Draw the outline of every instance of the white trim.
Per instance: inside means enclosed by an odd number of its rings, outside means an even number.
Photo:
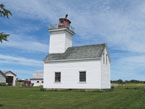
[[[66,31],[71,33],[72,35],[76,33],[75,32],[67,28],[58,28],[60,29],[56,28],[54,29],[48,29],[50,32],[61,31],[65,30]]]
[[[99,58],[87,58],[75,59],[68,59],[56,60],[51,60],[47,62],[43,62],[45,63],[56,62],[60,62],[73,61],[79,61],[92,60],[101,60],[101,57],[97,57]]]

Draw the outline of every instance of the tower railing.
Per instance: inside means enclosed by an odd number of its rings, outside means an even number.
[[[54,29],[59,29],[58,26],[58,24],[49,24],[48,29],[51,29],[49,30]],[[63,27],[66,28],[67,28],[73,31],[75,31],[74,27],[73,27],[69,25],[70,26]]]

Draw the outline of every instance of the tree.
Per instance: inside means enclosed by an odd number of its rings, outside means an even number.
[[[9,10],[5,9],[4,4],[0,4],[0,17],[5,17],[5,15],[8,19],[10,14],[11,16],[12,14]],[[0,32],[0,42],[2,43],[3,40],[7,41],[7,36],[8,38],[9,34],[6,34],[2,32]]]
[[[0,41],[2,44],[2,40],[8,41],[7,40],[7,36],[8,38],[9,34],[6,34],[2,32],[0,32]]]
[[[124,82],[120,79],[116,81],[121,84],[122,83]]]

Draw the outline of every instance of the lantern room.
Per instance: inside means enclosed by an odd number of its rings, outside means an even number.
[[[60,18],[59,21],[58,28],[65,28],[70,26],[71,21],[68,19],[67,18],[68,14],[66,14],[65,18]]]

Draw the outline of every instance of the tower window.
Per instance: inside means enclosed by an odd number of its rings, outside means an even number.
[[[61,72],[55,72],[55,82],[60,82],[61,80]]]
[[[103,64],[105,64],[105,53],[103,53]]]
[[[107,63],[107,57],[108,55],[106,53],[106,65]]]
[[[79,72],[80,74],[80,79],[79,77],[80,81],[81,82],[86,82],[86,72],[84,70],[83,72]]]

